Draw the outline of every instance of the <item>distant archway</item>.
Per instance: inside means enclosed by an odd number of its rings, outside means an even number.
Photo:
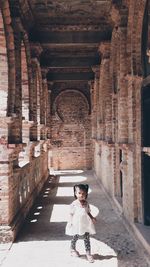
[[[91,168],[90,155],[91,155],[90,150],[90,142],[91,144],[90,138],[91,134],[90,133],[90,123],[89,106],[87,100],[84,95],[80,92],[76,90],[65,90],[59,94],[56,98],[54,103],[55,109],[54,107],[55,114],[52,118],[52,124],[56,125],[58,126],[52,127],[52,134],[53,156],[53,165],[54,169],[58,170],[67,169],[84,169]]]

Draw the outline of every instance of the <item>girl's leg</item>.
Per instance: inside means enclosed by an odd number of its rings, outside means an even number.
[[[78,252],[77,250],[76,252],[76,243],[79,237],[79,235],[74,235],[71,241],[71,255],[74,256],[80,256]]]
[[[94,260],[91,254],[91,249],[90,240],[90,236],[88,232],[87,231],[84,235],[84,241],[86,254],[88,261],[92,263],[93,261],[94,263]]]
[[[84,239],[85,249],[86,253],[90,254],[91,252],[90,238],[90,236],[88,232],[87,231],[84,235]]]

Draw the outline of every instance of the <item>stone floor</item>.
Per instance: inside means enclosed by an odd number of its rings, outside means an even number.
[[[111,205],[108,199],[100,185],[95,178],[92,172],[72,171],[68,172],[62,171],[57,178],[49,178],[26,221],[15,242],[9,248],[9,244],[0,246],[0,258],[2,267],[63,267],[78,267],[80,266],[85,267],[90,265],[102,267],[150,267],[150,261],[146,253],[128,232],[125,227],[121,215]],[[96,229],[97,231],[96,235],[92,236],[91,239],[92,253],[95,259],[94,263],[87,262],[85,255],[84,247],[82,239],[78,240],[77,248],[81,255],[80,259],[71,257],[69,253],[70,241],[70,237],[66,236],[64,232],[68,214],[68,206],[73,200],[73,185],[76,183],[88,183],[90,187],[88,198],[93,215],[97,217]]]

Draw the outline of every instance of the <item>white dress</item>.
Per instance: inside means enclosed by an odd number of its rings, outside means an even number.
[[[88,202],[86,201],[84,206],[82,206],[79,200],[76,200],[72,202],[70,206],[70,213],[72,216],[72,222],[68,221],[68,222],[66,226],[66,230],[65,231],[66,235],[72,236],[77,234],[80,235],[84,235],[86,231],[87,232],[91,234],[95,234],[96,233],[94,224],[88,214],[89,211],[90,213],[90,208]]]

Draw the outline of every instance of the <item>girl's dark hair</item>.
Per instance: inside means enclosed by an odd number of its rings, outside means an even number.
[[[85,192],[86,193],[86,197],[87,199],[89,186],[88,184],[77,184],[75,185],[74,186],[74,197],[77,198],[76,195],[76,190],[77,188]]]

